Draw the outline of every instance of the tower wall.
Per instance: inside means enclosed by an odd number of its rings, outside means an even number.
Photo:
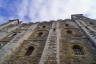
[[[93,20],[84,16],[81,14],[71,15],[72,18],[70,19],[60,20],[47,22],[27,23],[18,23],[18,21],[15,21],[15,24],[14,22],[7,26],[11,26],[10,29],[11,30],[7,32],[6,31],[7,35],[5,33],[5,36],[0,39],[0,60],[1,64],[95,64],[96,62],[96,51],[95,53],[96,47],[96,28],[96,24],[93,22],[96,20]],[[0,34],[3,30],[3,28],[1,32],[0,30]],[[8,27],[3,27],[6,28]],[[13,27],[14,29],[13,31]]]

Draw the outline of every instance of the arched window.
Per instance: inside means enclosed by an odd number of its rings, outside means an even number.
[[[68,25],[70,24],[65,24],[66,27],[70,26]]]
[[[44,28],[47,26],[42,26]]]
[[[57,30],[55,29],[54,27],[53,31]]]
[[[34,47],[30,46],[25,54],[25,56],[27,56],[31,55],[34,49]]]
[[[44,34],[41,32],[37,35],[40,37]]]
[[[72,34],[72,31],[70,30],[65,31],[69,34]]]
[[[13,37],[17,35],[17,33],[13,32],[15,33],[13,33],[7,37]]]
[[[94,25],[92,22],[89,22],[89,24]]]
[[[83,49],[82,47],[78,45],[74,45],[73,48],[74,54],[77,55],[83,55],[84,54]]]

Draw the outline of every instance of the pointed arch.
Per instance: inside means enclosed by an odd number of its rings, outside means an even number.
[[[43,32],[39,32],[38,35],[40,38],[43,34]]]
[[[74,45],[72,49],[73,49],[75,55],[84,55],[83,47],[82,47],[79,45]]]
[[[25,56],[30,56],[32,53],[34,49],[34,48],[35,47],[31,46],[29,47],[28,48],[28,49],[26,53],[25,52]]]
[[[45,24],[44,26],[41,27],[46,28]]]
[[[72,34],[72,31],[70,30],[65,31],[69,34]]]

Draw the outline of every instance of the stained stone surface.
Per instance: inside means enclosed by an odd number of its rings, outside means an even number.
[[[96,21],[86,17],[81,14],[76,14],[71,16],[71,19],[60,20],[47,22],[28,23],[22,23],[18,20],[13,20],[9,22],[2,25],[0,25],[0,64],[96,64],[96,23],[95,23]],[[74,51],[73,47],[75,46],[79,46]],[[30,49],[33,48],[35,49]],[[29,53],[31,54],[28,54]],[[82,53],[84,54],[81,54]]]

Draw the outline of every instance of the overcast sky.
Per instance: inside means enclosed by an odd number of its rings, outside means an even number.
[[[31,22],[29,21],[33,22],[40,21],[48,20],[52,20],[61,19],[70,18],[70,15],[73,14],[83,14],[88,17],[95,19],[96,19],[96,0],[0,0],[0,23],[3,23],[9,20],[13,19],[17,19],[17,18],[24,21],[25,22]]]

